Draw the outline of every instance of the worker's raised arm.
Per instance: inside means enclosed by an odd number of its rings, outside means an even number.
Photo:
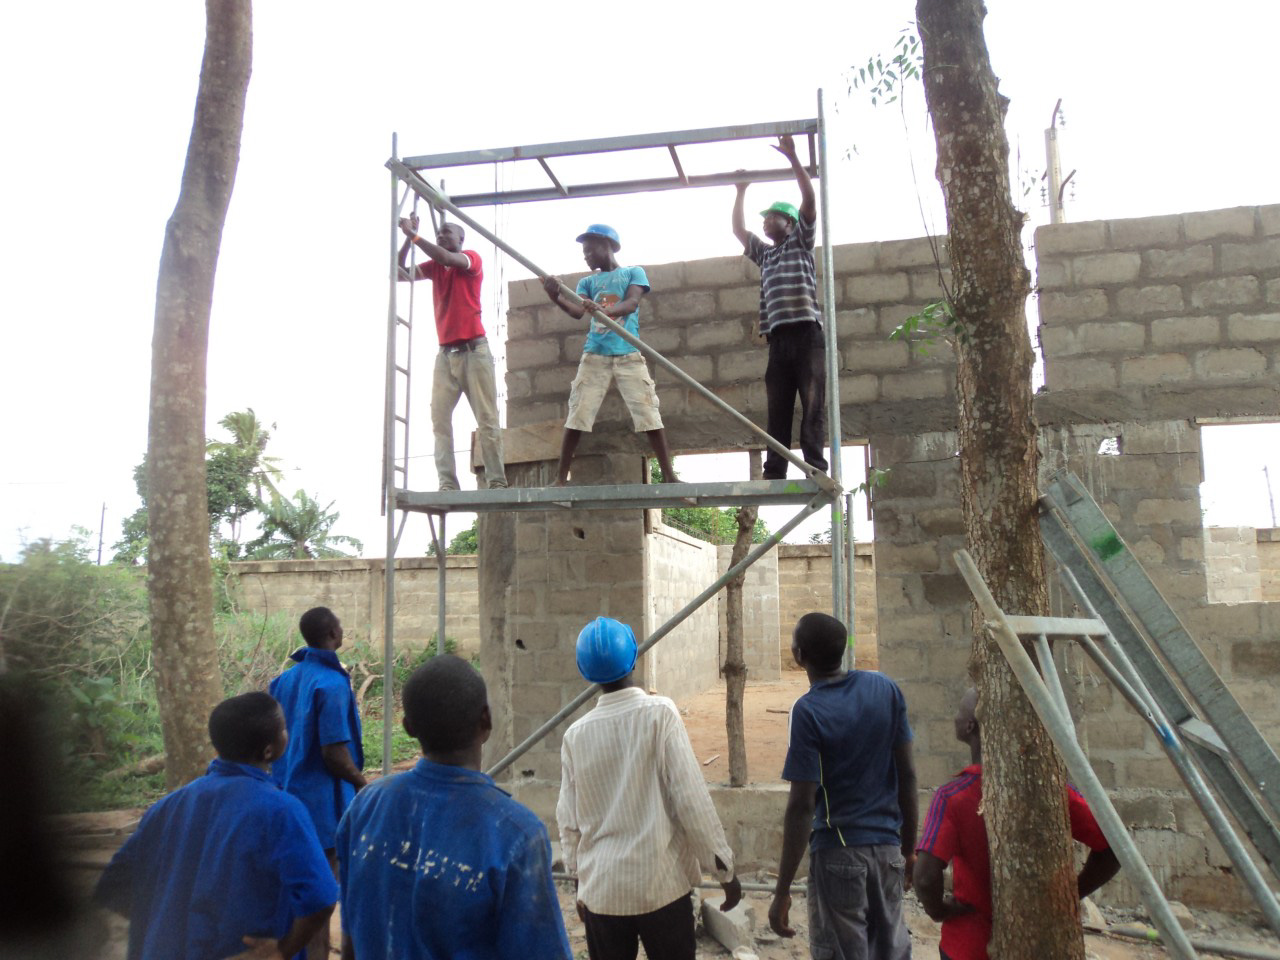
[[[736,195],[732,215],[732,222],[733,232],[745,249],[749,246],[752,234],[746,229],[744,214],[744,203],[748,183],[739,183],[735,185]]]
[[[399,263],[402,268],[406,268],[406,259],[410,245],[414,245],[437,263],[442,265],[470,271],[473,267],[471,259],[460,251],[449,251],[417,234],[418,225],[416,214],[408,218],[400,218],[399,225],[406,238],[399,254]],[[418,279],[418,276],[408,277],[402,275],[401,279]]]
[[[793,138],[789,135],[782,135],[774,148],[785,156],[792,166],[801,194],[801,203],[798,211],[802,219],[808,224],[813,224],[816,219],[816,201],[813,186],[808,173],[798,158]]]

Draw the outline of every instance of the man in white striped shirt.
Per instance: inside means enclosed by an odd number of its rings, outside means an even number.
[[[726,893],[722,910],[732,909],[742,897],[730,849],[678,711],[669,698],[648,695],[632,677],[638,648],[631,627],[601,616],[582,629],[577,642],[577,665],[584,678],[602,685],[603,692],[593,710],[570,726],[562,742],[562,785],[557,810],[565,868],[578,876],[577,907],[585,926],[590,960],[635,960],[639,941],[650,958],[693,960],[695,954],[694,917],[689,895],[704,870],[714,873]]]

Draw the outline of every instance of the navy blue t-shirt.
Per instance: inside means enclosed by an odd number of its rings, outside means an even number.
[[[792,706],[788,747],[782,777],[787,780],[818,783],[811,849],[900,843],[901,815],[898,799],[898,779],[894,753],[896,745],[913,739],[903,696],[895,682],[878,672],[854,670],[837,680],[816,684]]]

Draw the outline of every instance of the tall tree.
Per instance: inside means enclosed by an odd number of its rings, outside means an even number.
[[[209,321],[220,243],[237,170],[246,96],[251,68],[251,5],[249,0],[206,0],[206,38],[193,122],[178,201],[167,224],[158,277],[153,339],[148,454],[149,593],[158,703],[164,733],[167,784],[171,789],[202,774],[210,755],[206,729],[207,716],[221,697],[213,624],[212,576],[209,552],[209,518],[206,506],[205,443],[206,368]]]
[[[917,20],[924,53],[924,88],[937,143],[937,172],[947,211],[957,349],[962,500],[968,549],[1004,610],[1041,616],[1049,611],[1044,559],[1036,518],[1038,456],[1031,387],[1032,353],[1024,314],[1030,283],[1020,243],[1024,217],[1011,200],[1005,120],[1007,101],[998,91],[983,33],[983,0],[917,0]],[[991,955],[1002,960],[1084,960],[1065,804],[1065,777],[1060,758],[996,645],[985,637],[975,610],[975,636],[971,666],[980,694],[985,817],[991,839],[995,920]]]

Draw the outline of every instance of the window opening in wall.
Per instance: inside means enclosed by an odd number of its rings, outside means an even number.
[[[1224,603],[1269,601],[1280,602],[1280,533],[1276,520],[1276,487],[1280,472],[1280,423],[1201,424],[1203,475],[1201,486],[1201,505],[1204,527],[1205,563],[1209,601]]]
[[[1103,438],[1097,451],[1097,456],[1118,456],[1123,453],[1122,444],[1122,438],[1118,436]]]

